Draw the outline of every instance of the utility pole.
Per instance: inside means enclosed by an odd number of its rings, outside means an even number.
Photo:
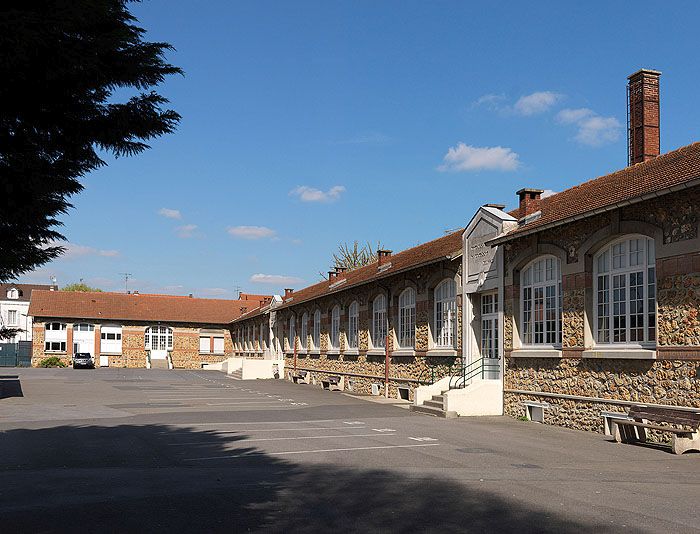
[[[133,273],[118,273],[124,277],[125,287],[125,293],[128,293],[128,281],[130,276],[131,278],[132,274]]]

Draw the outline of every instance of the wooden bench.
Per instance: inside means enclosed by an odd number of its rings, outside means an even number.
[[[628,415],[629,419],[611,419],[615,427],[615,441],[625,443],[646,442],[646,429],[668,432],[673,434],[671,445],[672,451],[676,454],[682,454],[690,449],[700,451],[700,409],[696,411],[683,410],[670,407],[652,407],[641,405],[631,407]]]
[[[342,390],[341,381],[341,376],[329,376],[320,382],[322,382],[323,389],[332,390],[333,387],[337,390]]]
[[[304,383],[304,384],[308,383],[307,380],[308,372],[306,371],[298,371],[296,375],[292,375],[292,378],[294,383]]]

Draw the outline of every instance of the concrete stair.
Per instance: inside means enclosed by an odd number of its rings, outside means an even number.
[[[227,375],[230,377],[230,378],[238,380],[242,380],[242,369],[237,369],[239,370],[234,371]]]
[[[412,405],[410,408],[411,411],[444,418],[450,418],[458,416],[453,412],[447,412],[443,409],[444,403],[444,399],[443,395],[434,395],[431,400],[426,400],[423,404],[418,406]]]
[[[151,369],[169,369],[168,363],[168,359],[151,359]]]

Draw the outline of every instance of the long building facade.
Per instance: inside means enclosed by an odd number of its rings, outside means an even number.
[[[381,394],[420,403],[433,395],[443,403],[443,413],[500,413],[573,428],[606,432],[608,418],[637,403],[700,409],[700,143],[659,155],[659,72],[643,69],[629,77],[629,167],[544,198],[539,188],[519,189],[517,208],[506,211],[504,204],[487,204],[478,209],[464,229],[398,254],[380,250],[377,262],[353,271],[335,270],[326,280],[297,291],[289,289],[279,300],[232,322],[233,353],[241,356],[285,359],[286,378],[319,385],[334,376],[342,389],[362,394]]]

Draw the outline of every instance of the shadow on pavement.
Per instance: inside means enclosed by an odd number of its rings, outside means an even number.
[[[10,430],[0,434],[0,471],[3,480],[0,503],[0,529],[6,532],[131,532],[136,531],[201,532],[261,531],[266,532],[580,532],[606,532],[605,524],[583,524],[491,494],[479,488],[436,477],[412,476],[388,470],[374,470],[326,465],[309,465],[280,459],[245,444],[246,435],[225,434],[161,425],[125,425],[117,426],[66,426],[42,429]],[[195,461],[191,459],[225,456],[234,458]]]
[[[20,380],[18,375],[0,375],[0,399],[14,397],[24,397]]]

